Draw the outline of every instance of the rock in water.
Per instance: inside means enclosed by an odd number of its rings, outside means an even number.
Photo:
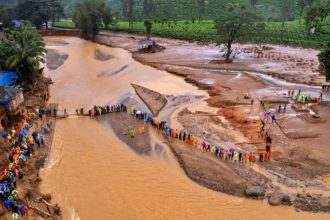
[[[250,187],[249,185],[245,191],[245,194],[249,197],[259,198],[263,198],[264,197],[266,192],[262,187],[258,186],[254,186],[250,185]]]
[[[273,205],[274,206],[281,205],[283,201],[284,195],[283,193],[279,191],[277,191],[273,192],[273,193],[268,200],[269,204]]]

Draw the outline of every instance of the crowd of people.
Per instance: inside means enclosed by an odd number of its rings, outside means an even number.
[[[323,85],[322,87],[322,91],[329,92],[330,90],[330,85]]]
[[[95,106],[87,112],[90,117],[94,117],[103,115],[104,114],[115,112],[127,112],[127,108],[125,105],[121,104],[117,104],[115,105],[97,106]],[[85,115],[85,111],[84,108],[79,108],[81,109],[76,109],[76,114],[79,115]],[[67,116],[66,109],[64,109],[64,114],[65,118]]]
[[[320,95],[317,97],[311,97],[311,95],[302,94],[302,90],[300,89],[296,90],[298,91],[293,90],[289,90],[288,93],[288,97],[291,97],[298,102],[303,104],[312,102],[316,103],[320,103],[321,102],[323,98],[323,94],[321,92]],[[324,90],[325,92],[326,90],[326,89]],[[323,90],[323,86],[322,89]]]
[[[272,140],[267,131],[263,136],[263,132],[266,131],[266,126],[262,126],[262,130],[261,134],[266,143],[265,152],[258,152],[252,151],[248,153],[241,151],[234,147],[229,148],[224,146],[222,147],[209,143],[205,140],[200,141],[198,137],[184,130],[180,130],[172,128],[167,125],[165,121],[160,121],[154,118],[146,112],[142,112],[141,110],[138,110],[133,107],[128,107],[128,113],[136,118],[144,121],[144,123],[148,123],[159,131],[163,133],[164,136],[179,140],[186,143],[191,146],[195,148],[201,148],[204,152],[209,152],[216,157],[220,159],[229,160],[242,163],[255,162],[259,161],[262,162],[269,160],[271,158]],[[144,125],[139,128],[139,134],[144,134]],[[261,122],[265,125],[268,122],[266,121]],[[128,128],[128,131],[132,131],[132,128]],[[132,138],[135,136],[128,133]]]
[[[36,112],[27,112],[21,119],[18,124],[16,129],[14,128],[10,131],[2,131],[1,135],[4,141],[6,147],[9,152],[8,162],[3,171],[0,183],[0,199],[3,203],[5,209],[12,212],[12,220],[18,220],[20,215],[21,216],[27,215],[29,209],[28,205],[24,203],[22,199],[19,198],[17,190],[17,182],[24,178],[23,168],[31,157],[32,157],[37,147],[40,148],[44,143],[44,134],[49,133],[52,125],[49,121],[44,125],[42,125],[42,132],[38,132],[38,130],[31,131],[35,124],[38,128],[38,119],[43,117],[41,111]]]

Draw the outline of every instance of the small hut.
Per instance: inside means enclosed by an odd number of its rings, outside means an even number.
[[[138,48],[141,49],[153,49],[156,45],[155,41],[153,40],[143,39],[145,40],[140,40],[138,43]]]

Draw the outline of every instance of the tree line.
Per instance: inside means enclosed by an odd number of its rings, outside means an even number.
[[[152,23],[159,22],[165,23],[177,18],[175,14],[178,9],[172,7],[175,5],[182,9],[184,14],[188,9],[191,15],[198,15],[198,19],[203,19],[208,6],[213,4],[215,9],[221,7],[221,11],[213,18],[214,22],[214,28],[218,35],[217,44],[222,45],[225,56],[225,61],[230,62],[233,55],[232,45],[246,35],[250,33],[262,33],[265,29],[266,23],[269,19],[258,13],[259,7],[262,3],[261,0],[250,0],[249,4],[243,3],[231,3],[224,5],[227,1],[211,0],[193,0],[188,4],[186,0],[120,0],[120,13],[111,10],[110,6],[106,0],[78,0],[74,5],[72,19],[80,31],[81,37],[88,39],[93,39],[98,33],[101,28],[107,28],[110,24],[119,20],[127,20],[132,28],[136,20],[143,18],[147,36],[149,38],[153,27]],[[316,37],[319,35],[329,34],[323,25],[327,18],[330,11],[330,0],[278,0],[276,3],[280,20],[283,30],[288,20],[294,19],[293,12],[298,10],[299,14],[305,24],[306,28],[307,37]],[[48,27],[48,22],[56,19],[63,15],[63,8],[58,0],[21,0],[16,7],[19,13],[21,18],[31,21],[37,28],[44,24]],[[161,10],[163,20],[159,20],[156,15]],[[321,72],[327,71],[327,65],[323,65]],[[324,56],[320,56],[320,60],[322,60]],[[330,62],[327,59],[323,59],[327,62]],[[238,1],[228,1],[231,2],[240,2]],[[192,22],[196,22],[193,18]],[[214,6],[217,2],[217,7]]]
[[[64,15],[63,10],[63,6],[59,0],[21,0],[16,4],[12,4],[4,6],[0,8],[0,20],[3,24],[4,27],[12,27],[12,22],[14,19],[21,20],[27,20],[31,22],[37,29],[41,28],[44,25],[47,29],[49,23],[61,18]]]

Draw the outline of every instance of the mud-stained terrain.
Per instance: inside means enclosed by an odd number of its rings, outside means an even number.
[[[144,126],[144,122],[126,113],[121,112],[119,113],[114,113],[102,116],[103,117],[98,118],[98,121],[103,124],[111,127],[115,133],[119,138],[121,140],[133,149],[136,153],[148,155],[150,154],[152,148],[151,147],[150,139],[149,126]],[[135,130],[136,134],[134,138],[131,138],[127,130],[132,128]],[[139,129],[143,126],[145,127],[143,135],[139,135]]]
[[[53,49],[47,49],[46,60],[46,64],[49,69],[55,70],[64,64],[64,63],[68,58],[69,55],[65,53],[62,53],[57,50]]]
[[[144,102],[148,107],[153,114],[154,116],[158,116],[159,112],[163,109],[167,102],[167,100],[165,96],[159,93],[143,87],[136,84],[132,84],[135,90],[138,95]]]
[[[260,72],[292,82],[319,85],[324,83],[324,77],[318,74],[318,65],[317,50],[297,48],[273,45],[234,45],[233,50],[237,52],[236,57],[233,64],[218,64],[214,62],[223,59],[222,54],[219,53],[219,49],[215,44],[203,45],[197,43],[165,38],[152,37],[159,44],[167,48],[161,52],[154,54],[148,54],[134,53],[134,58],[144,63],[157,67],[164,65],[185,66],[200,69],[219,69],[239,71]],[[120,47],[128,50],[132,52],[136,52],[136,42],[145,36],[125,33],[115,33],[103,32],[95,39],[99,42],[116,47]]]
[[[121,100],[120,97],[129,97],[137,101],[128,104],[144,111],[155,106],[160,110],[158,119],[167,121],[170,126],[189,131],[201,140],[205,138],[208,142],[227,149],[233,147],[242,152],[265,152],[265,147],[259,133],[259,123],[265,112],[259,104],[260,100],[269,99],[271,112],[275,113],[278,121],[267,125],[267,129],[273,140],[273,156],[270,161],[242,164],[222,160],[207,152],[176,140],[164,138],[162,133],[147,125],[145,134],[133,139],[126,135],[128,127],[133,125],[136,130],[143,123],[128,114],[123,114],[104,116],[100,122],[113,130],[115,135],[125,144],[120,144],[110,131],[104,131],[94,123],[89,123],[88,134],[80,139],[81,144],[76,144],[66,133],[62,135],[67,144],[75,147],[61,148],[67,156],[54,170],[55,175],[60,175],[64,172],[74,172],[63,165],[72,163],[67,159],[75,150],[86,157],[85,150],[95,153],[95,149],[100,149],[93,158],[98,158],[100,153],[107,161],[100,160],[96,167],[91,160],[86,169],[90,171],[100,168],[102,175],[92,172],[95,179],[100,181],[95,183],[98,189],[103,187],[102,180],[107,178],[105,173],[112,177],[106,180],[111,186],[105,194],[133,200],[134,207],[140,204],[140,195],[147,197],[149,192],[157,193],[168,187],[169,191],[164,191],[168,195],[174,192],[176,196],[172,201],[178,202],[176,193],[183,189],[182,180],[179,176],[166,176],[171,167],[171,158],[177,161],[186,175],[195,182],[210,189],[244,197],[258,194],[262,198],[269,198],[271,204],[283,204],[292,205],[298,210],[329,212],[329,186],[322,182],[324,176],[330,173],[329,167],[321,162],[321,155],[326,161],[327,156],[325,147],[327,126],[326,107],[321,106],[318,113],[324,123],[314,123],[313,130],[320,135],[314,138],[291,138],[281,126],[281,120],[287,117],[297,117],[301,114],[293,110],[291,105],[305,106],[284,95],[290,89],[297,90],[300,85],[279,85],[250,72],[238,71],[242,65],[250,71],[260,69],[245,64],[263,62],[284,65],[285,60],[270,58],[261,58],[246,51],[234,64],[228,67],[211,61],[221,58],[217,51],[200,50],[207,47],[188,42],[157,38],[157,43],[166,46],[166,50],[153,54],[135,54],[137,37],[126,34],[101,35],[98,39],[100,43],[125,48],[134,53],[132,57],[146,65],[139,65],[120,49],[99,47],[105,52],[114,50],[116,58],[102,63],[94,58],[94,46],[88,44],[88,52],[82,56],[88,58],[83,70],[77,65],[84,78],[61,66],[61,75],[56,74],[55,81],[66,86],[54,85],[54,100],[72,108],[97,104],[111,104],[109,100]],[[168,154],[167,159],[150,156],[155,141],[163,149],[169,148],[174,156]],[[73,130],[75,139],[83,132],[80,123],[72,120],[71,124],[67,123],[61,124]],[[71,184],[76,182],[66,181],[65,187],[58,183],[54,184],[60,191],[68,187],[75,193],[80,193],[82,188]],[[121,207],[115,208],[127,200],[122,199],[111,204],[114,208],[112,213],[122,217]],[[198,195],[198,201],[186,202],[185,190],[180,196],[186,209],[195,210],[189,204],[198,202],[202,196]],[[279,104],[288,104],[287,113],[276,113]],[[64,84],[65,79],[73,79],[78,86],[74,89]],[[304,93],[318,94],[318,88],[304,87]],[[63,94],[70,94],[74,97],[80,97],[84,91],[83,100],[63,98]],[[132,88],[131,83],[143,86],[144,90],[140,93]],[[126,144],[138,153],[132,156],[124,149]],[[317,147],[309,148],[303,144],[306,140]],[[166,105],[156,97],[166,95]],[[76,199],[74,204],[80,207],[87,207]],[[97,194],[86,191],[91,200]],[[165,163],[167,167],[158,169],[158,163]],[[83,209],[79,209],[84,216],[91,216]],[[152,195],[150,200],[152,204],[158,203]],[[284,124],[287,130],[293,129],[288,124]],[[240,210],[241,205],[230,207]],[[296,126],[309,126],[305,122]],[[132,211],[131,205],[127,203],[128,210]],[[107,172],[111,168],[118,173]],[[145,210],[144,206],[137,211],[144,217],[139,210]],[[239,200],[243,203],[255,201]],[[75,48],[77,55],[82,51]],[[148,155],[140,158],[135,155]],[[205,202],[209,205],[210,196]],[[51,180],[56,181],[53,177],[47,177]],[[302,55],[297,54],[295,60]],[[125,64],[129,67],[121,69]],[[101,208],[94,205],[95,210]],[[82,46],[88,43],[80,42]],[[143,203],[149,203],[147,198]],[[305,78],[311,77],[306,73]],[[109,143],[116,143],[112,147]],[[84,159],[89,160],[90,155]],[[103,193],[98,195],[103,198]],[[194,196],[198,194],[192,191]],[[281,211],[287,208],[281,207]]]

